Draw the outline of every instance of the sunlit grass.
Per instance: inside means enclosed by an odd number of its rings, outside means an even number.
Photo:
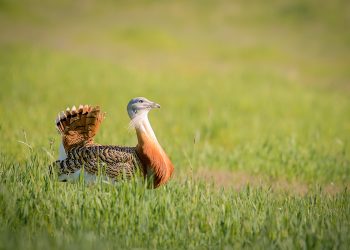
[[[7,248],[46,248],[84,248],[93,249],[98,246],[116,248],[134,247],[149,248],[195,248],[248,247],[259,246],[259,248],[273,247],[284,248],[294,247],[301,248],[328,248],[346,246],[349,242],[349,195],[346,190],[333,196],[323,194],[320,187],[316,188],[304,197],[297,196],[286,193],[277,193],[267,188],[245,188],[239,192],[231,190],[217,190],[207,183],[194,182],[190,179],[174,181],[156,191],[146,189],[142,181],[108,184],[101,182],[88,186],[82,181],[74,184],[60,183],[49,177],[46,167],[49,161],[40,153],[32,152],[31,158],[21,165],[14,164],[2,155],[1,176],[2,183],[0,191],[1,211],[0,221],[3,229],[8,228],[2,235],[1,246]],[[9,236],[9,232],[15,232],[14,236]]]

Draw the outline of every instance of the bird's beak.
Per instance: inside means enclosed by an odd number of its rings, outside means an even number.
[[[152,109],[155,108],[159,108],[162,107],[158,104],[154,102],[152,102],[150,106]]]

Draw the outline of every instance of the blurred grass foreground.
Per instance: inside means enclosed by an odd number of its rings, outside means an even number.
[[[346,0],[325,1],[140,1],[32,1],[0,0],[0,249],[91,248],[189,248],[193,249],[204,248],[333,248],[346,249],[350,242],[350,210],[348,189],[350,182],[350,5]],[[48,176],[47,165],[58,156],[59,137],[54,126],[55,114],[69,106],[83,104],[100,105],[108,114],[95,140],[102,144],[136,145],[136,135],[128,130],[127,101],[136,96],[144,96],[161,104],[163,109],[151,113],[150,120],[159,140],[173,161],[176,173],[170,184],[153,192],[137,182],[108,185],[101,183],[87,186],[83,183],[59,183]]]

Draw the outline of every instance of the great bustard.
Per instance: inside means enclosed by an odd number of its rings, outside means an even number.
[[[95,177],[100,171],[102,165],[105,175],[114,180],[124,176],[133,176],[137,170],[141,170],[145,178],[153,178],[153,186],[156,187],[166,183],[170,178],[174,169],[173,165],[158,141],[148,119],[148,113],[151,109],[160,108],[159,104],[150,101],[143,97],[138,97],[131,100],[127,106],[127,111],[131,120],[130,124],[135,128],[138,140],[138,144],[134,147],[104,145],[95,144],[93,140],[105,115],[98,106],[93,107],[88,105],[69,108],[59,114],[56,120],[56,126],[62,137],[59,159],[54,164],[55,168],[57,169],[59,180],[64,181],[78,179],[82,168],[84,168],[84,173],[89,177]]]

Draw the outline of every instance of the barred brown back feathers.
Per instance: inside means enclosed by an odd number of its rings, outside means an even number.
[[[139,158],[136,153],[135,147],[107,146],[79,146],[68,151],[68,158],[64,160],[55,163],[58,168],[58,175],[64,175],[71,174],[77,171],[83,167],[86,172],[93,175],[98,173],[100,169],[105,169],[105,173],[110,179],[115,179],[121,176],[132,177],[142,165]]]
[[[80,105],[78,109],[73,105],[72,109],[67,108],[67,110],[61,112],[58,116],[56,120],[56,126],[58,130],[62,136],[62,141],[66,152],[75,147],[80,146],[94,145],[93,138],[97,132],[101,123],[105,117],[105,113],[102,113],[99,106]]]

